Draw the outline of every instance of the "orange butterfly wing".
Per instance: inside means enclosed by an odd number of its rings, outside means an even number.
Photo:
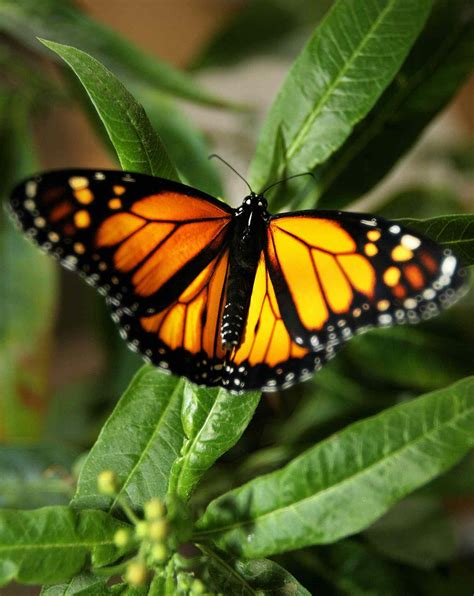
[[[342,212],[303,212],[295,214],[284,214],[272,218],[269,228],[267,259],[271,277],[276,288],[280,306],[285,314],[285,320],[297,343],[313,350],[325,350],[372,326],[384,326],[430,318],[458,297],[465,273],[451,251],[395,223],[368,215]]]
[[[429,318],[457,299],[462,291],[465,273],[449,250],[394,223],[368,215],[337,212],[305,212],[278,215],[271,218],[267,230],[267,245],[259,264],[254,284],[243,343],[234,351],[224,382],[232,390],[260,388],[269,391],[288,386],[308,378],[336,353],[343,343],[354,335],[374,326],[384,326]]]
[[[225,248],[233,210],[206,194],[181,184],[148,176],[114,171],[68,170],[47,173],[27,181],[15,189],[11,201],[13,213],[26,233],[40,246],[59,259],[65,267],[76,270],[115,304],[123,306],[132,311],[154,313],[171,304],[201,271]]]

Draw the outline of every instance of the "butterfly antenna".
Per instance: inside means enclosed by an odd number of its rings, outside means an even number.
[[[264,194],[270,189],[277,185],[285,182],[291,179],[304,176],[311,176],[315,182],[316,178],[312,172],[305,172],[299,174],[293,175],[273,183],[264,189],[261,193],[262,195]]]
[[[254,194],[254,193],[251,187],[247,181],[239,172],[220,156],[216,154],[213,154],[209,155],[208,159],[217,158],[236,174],[237,176],[243,180],[249,189],[252,194]]]

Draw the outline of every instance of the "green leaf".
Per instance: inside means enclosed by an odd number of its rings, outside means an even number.
[[[57,582],[71,578],[81,570],[90,556],[95,563],[96,553],[108,548],[108,555],[106,559],[101,554],[101,563],[112,563],[120,554],[113,545],[113,537],[118,528],[124,527],[123,523],[100,511],[91,510],[76,512],[66,507],[54,506],[30,511],[0,510],[0,585],[5,585],[14,580],[21,583],[32,584]]]
[[[70,0],[23,0],[19,3],[14,0],[0,0],[0,29],[36,50],[42,50],[41,45],[37,43],[36,38],[41,37],[51,38],[55,42],[74,45],[95,56],[111,70],[127,80],[147,85],[196,102],[221,107],[235,107],[231,103],[216,97],[204,90],[185,73],[144,52],[109,28],[93,20],[78,10]]]
[[[474,9],[471,0],[435,0],[432,14],[418,40],[396,78],[380,99],[372,112],[357,127],[342,148],[315,172],[318,179],[317,194],[322,196],[318,205],[322,208],[340,208],[368,191],[385,176],[401,157],[416,141],[425,128],[453,97],[474,66]]]
[[[431,0],[375,0],[362,6],[358,0],[339,0],[324,19],[296,60],[272,106],[263,126],[254,159],[251,165],[249,183],[257,190],[274,181],[269,179],[272,151],[279,129],[282,129],[286,151],[285,159],[280,163],[279,172],[287,171],[290,175],[312,170],[334,153],[350,135],[355,124],[365,117],[395,75],[424,24],[432,4]]]
[[[49,41],[41,40],[43,44],[61,57],[74,71],[86,90],[100,117],[116,150],[121,165],[124,170],[143,173],[175,180],[180,180],[159,136],[154,130],[143,108],[115,76],[93,57],[78,49]]]
[[[460,257],[466,266],[470,266],[474,265],[474,215],[470,214],[456,214],[437,217],[424,220],[412,219],[401,219],[400,222],[429,237],[441,244],[453,250],[456,255]]]
[[[271,555],[315,544],[329,543],[365,529],[402,498],[452,466],[474,445],[474,377],[470,377],[442,390],[425,395],[415,400],[391,408],[375,416],[354,424],[310,449],[280,470],[253,480],[211,502],[202,517],[197,521],[194,539],[198,542],[211,541],[220,548],[237,555],[251,558]]]
[[[454,558],[456,551],[456,543],[452,521],[448,517],[442,506],[438,500],[428,497],[417,496],[405,500],[398,504],[387,514],[364,533],[376,550],[385,556],[399,562],[408,564],[425,569],[431,569],[438,565]]]
[[[236,596],[259,595],[285,596],[290,594],[296,596],[310,596],[310,593],[285,569],[273,561],[264,559],[260,560],[241,560],[232,558],[225,554],[205,547],[201,547],[208,558],[207,567],[208,572],[217,592],[223,594],[231,594]]]
[[[274,55],[288,45],[287,41],[290,36],[297,35],[304,31],[319,21],[321,17],[331,4],[332,0],[320,0],[316,3],[312,0],[293,0],[289,3],[285,0],[250,0],[240,8],[235,17],[230,19],[229,23],[224,25],[210,41],[193,61],[191,68],[224,67],[263,53]]]
[[[72,495],[72,491],[70,471],[77,454],[71,450],[60,446],[39,445],[19,447],[0,445],[0,507],[19,508],[31,508],[54,504],[66,504]]]
[[[112,510],[117,504],[117,499],[98,494],[97,487],[97,475],[105,469],[113,470],[118,476],[122,484],[119,497],[126,497],[134,508],[139,508],[149,499],[156,496],[162,498],[166,495],[171,466],[179,455],[184,439],[180,417],[184,381],[176,377],[166,374],[151,366],[146,365],[139,370],[102,429],[97,441],[87,457],[79,477],[77,492],[71,503],[76,508],[94,508]]]
[[[187,500],[202,476],[214,463],[217,459],[232,447],[237,442],[248,425],[260,400],[260,392],[247,392],[242,395],[233,395],[221,388],[213,388],[199,387],[190,383],[186,383],[183,397],[182,414],[182,423],[186,437],[180,457],[173,466],[170,484],[170,492],[175,492],[182,500]]]
[[[53,585],[45,586],[43,588],[40,596],[93,596],[99,594],[107,594],[106,582],[107,584],[107,578],[100,578],[90,574],[80,574],[65,583]]]

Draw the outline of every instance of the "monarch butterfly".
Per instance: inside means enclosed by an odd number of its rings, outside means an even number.
[[[347,339],[371,327],[417,322],[435,315],[459,297],[465,272],[452,252],[394,222],[370,215],[337,211],[305,211],[269,215],[265,195],[251,192],[236,210],[207,194],[183,184],[145,175],[116,171],[68,170],[43,173],[27,180],[14,189],[10,202],[11,212],[28,237],[70,269],[75,270],[108,299],[112,317],[129,346],[158,367],[201,384],[224,387],[237,394],[249,389],[276,390],[306,379],[330,359]]]

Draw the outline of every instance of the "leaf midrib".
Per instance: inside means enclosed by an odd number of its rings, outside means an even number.
[[[198,532],[194,535],[194,539],[198,541],[200,537],[215,534],[221,534],[230,530],[260,523],[266,517],[279,514],[286,510],[290,510],[308,501],[319,498],[323,495],[331,492],[360,476],[364,476],[367,472],[380,465],[386,460],[395,456],[410,448],[415,444],[438,432],[444,427],[448,427],[454,424],[459,418],[463,418],[474,413],[474,404],[471,409],[463,411],[461,414],[453,417],[447,422],[435,427],[428,432],[415,438],[398,449],[372,463],[371,465],[355,473],[331,486],[310,495],[309,496],[284,506],[267,512],[255,518],[226,526],[216,529]]]
[[[150,155],[148,147],[143,142],[136,124],[129,114],[128,109],[124,104],[121,98],[115,97],[115,101],[117,101],[121,107],[128,123],[134,131],[136,137],[135,141],[141,149],[142,153],[146,159],[148,174],[155,175],[155,170]],[[84,86],[85,89],[90,98],[110,137],[116,137],[116,135],[102,115],[102,109],[100,109],[99,103],[88,89],[88,86]],[[88,68],[91,76],[96,81],[96,85],[103,85],[110,90],[109,81],[103,79],[96,73],[91,70],[93,69]],[[127,162],[130,161],[129,156],[125,157],[125,164],[123,157],[122,152],[119,152],[118,157],[123,168],[127,169]],[[82,82],[83,78],[73,65],[75,56],[72,56],[72,61],[69,57],[68,63]],[[122,89],[128,93],[124,86]],[[117,122],[124,122],[118,119]]]
[[[16,545],[0,545],[0,552],[6,551],[10,551],[44,549],[54,549],[73,548],[78,549],[82,548],[87,549],[93,548],[99,546],[113,546],[114,544],[113,538],[107,541],[87,542],[61,543],[46,543],[38,544]]]
[[[150,438],[141,453],[137,461],[123,483],[121,488],[108,510],[109,514],[118,503],[121,496],[131,481],[136,471],[139,467],[151,448],[152,444],[153,444],[157,434],[161,428],[169,409],[173,403],[177,393],[179,392],[184,382],[181,377],[177,382],[173,390],[170,398],[160,417],[159,418]]]
[[[386,14],[391,11],[396,0],[391,0],[377,18],[359,45],[355,48],[351,57],[345,62],[343,67],[332,83],[328,88],[314,108],[307,117],[300,130],[288,147],[286,154],[287,160],[290,160],[297,151],[300,145],[300,141],[306,136],[314,121],[322,111],[326,101],[338,85],[341,79],[352,66],[354,62],[359,56],[366,45],[373,36],[374,32],[385,18]]]

